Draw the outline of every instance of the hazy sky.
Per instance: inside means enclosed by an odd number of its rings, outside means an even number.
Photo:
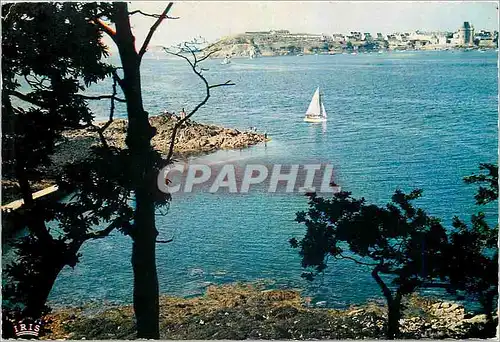
[[[441,30],[454,31],[465,21],[471,22],[476,29],[498,29],[498,11],[496,2],[329,2],[296,1],[262,2],[224,2],[220,1],[214,2],[203,1],[199,2],[175,2],[169,15],[181,17],[177,20],[169,20],[163,23],[157,31],[151,43],[153,45],[167,45],[191,39],[200,35],[210,40],[225,36],[253,30],[287,29],[292,32],[327,33],[357,31],[386,33],[398,31],[429,30]],[[131,21],[137,38],[141,42],[155,19],[134,15]],[[139,9],[151,13],[160,13],[167,3],[157,2],[138,2],[129,3],[129,9]]]

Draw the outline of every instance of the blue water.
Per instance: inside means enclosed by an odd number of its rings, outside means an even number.
[[[447,225],[455,214],[466,219],[477,210],[473,201],[474,187],[465,185],[461,178],[476,171],[480,162],[497,161],[497,111],[498,105],[497,52],[449,52],[407,52],[374,54],[261,58],[250,60],[235,60],[229,65],[220,65],[218,61],[207,61],[205,75],[210,82],[234,81],[237,86],[214,89],[212,99],[195,115],[197,121],[245,129],[253,125],[273,138],[271,142],[244,150],[219,152],[204,158],[213,161],[232,159],[270,163],[330,162],[335,168],[335,180],[342,188],[375,203],[385,203],[397,187],[407,191],[417,187],[424,189],[424,197],[417,202],[431,214],[440,217]],[[289,247],[288,238],[303,236],[304,227],[294,222],[295,213],[306,208],[306,198],[297,194],[271,194],[258,191],[242,195],[198,193],[175,195],[167,216],[156,216],[161,239],[174,238],[173,242],[156,246],[161,293],[185,296],[200,294],[209,284],[266,279],[274,282],[274,286],[303,289],[304,293],[335,307],[358,303],[381,295],[366,269],[348,261],[331,264],[324,275],[311,284],[302,279],[299,256]],[[112,237],[89,242],[82,248],[81,262],[73,269],[65,269],[58,279],[50,297],[54,304],[77,304],[89,301],[130,302],[132,297],[131,240],[116,232]],[[189,111],[204,94],[199,82],[183,61],[144,59],[142,71],[145,107],[152,115],[166,110],[178,112],[184,107]],[[301,121],[316,86],[321,86],[329,119],[326,125],[311,125]],[[99,119],[105,119],[108,103],[102,102],[95,107]],[[497,221],[497,209],[489,208],[487,212],[492,221]],[[91,91],[110,93],[102,84]],[[118,107],[117,117],[124,117],[123,107]]]

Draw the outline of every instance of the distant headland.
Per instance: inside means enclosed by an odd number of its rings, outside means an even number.
[[[475,31],[474,27],[468,22],[464,22],[456,32],[426,32],[418,30],[411,32],[398,32],[385,35],[381,33],[372,34],[367,32],[355,31],[346,34],[338,33],[328,34],[292,33],[287,30],[253,31],[222,38],[202,50],[206,53],[211,53],[212,58],[237,57],[247,57],[295,55],[348,53],[383,51],[390,50],[448,50],[455,49],[468,50],[477,49],[481,50],[498,48],[498,31],[489,31],[485,30]]]

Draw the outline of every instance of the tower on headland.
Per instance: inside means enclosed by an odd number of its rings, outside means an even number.
[[[464,22],[462,26],[459,28],[458,33],[458,44],[464,46],[473,45],[474,41],[474,27],[468,22]]]

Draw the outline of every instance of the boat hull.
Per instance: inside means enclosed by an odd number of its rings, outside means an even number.
[[[325,118],[319,117],[317,118],[305,117],[303,121],[305,122],[316,123],[326,122],[327,119]]]

